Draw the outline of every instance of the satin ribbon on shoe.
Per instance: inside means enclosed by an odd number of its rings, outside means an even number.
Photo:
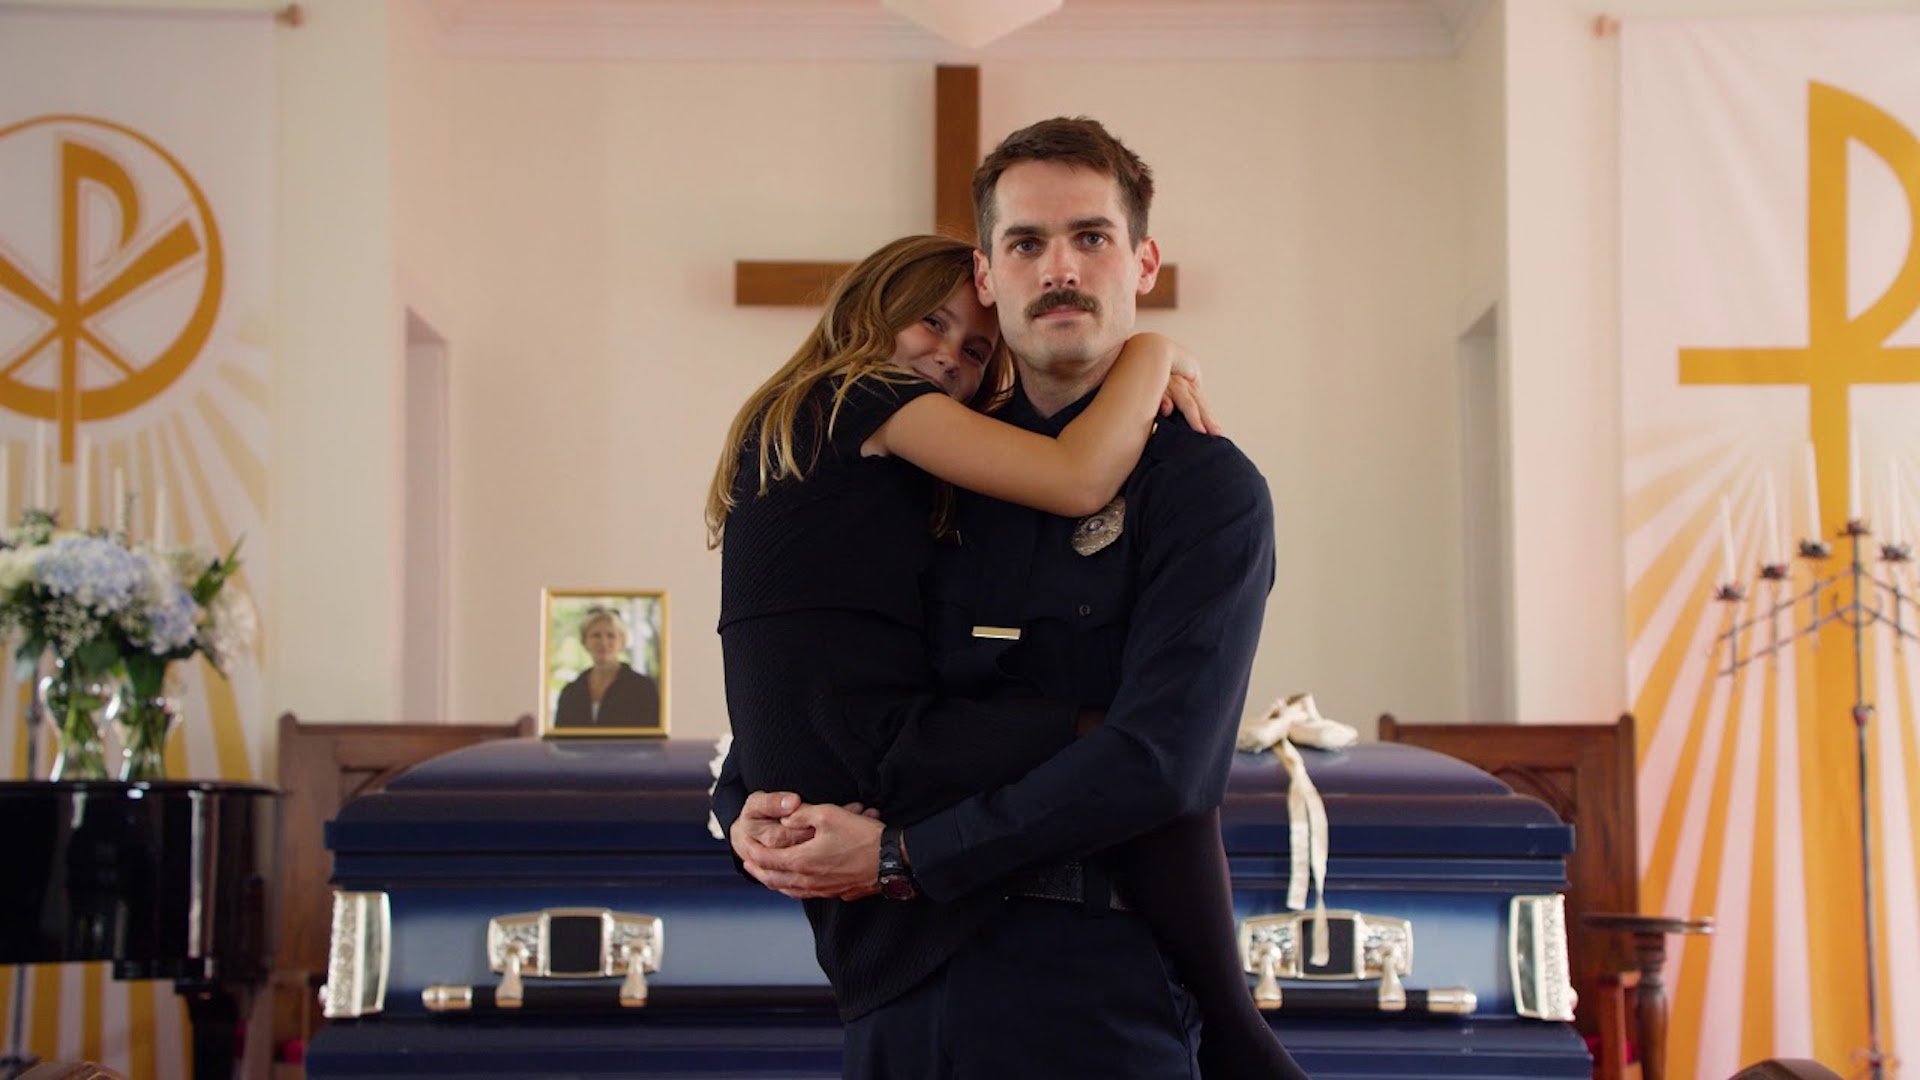
[[[708,792],[710,799],[717,786],[717,782],[724,762],[730,750],[733,737],[730,731],[716,739],[714,755],[710,762],[710,770],[715,782],[709,786]],[[729,838],[720,825],[715,814],[710,808],[708,816],[708,830],[715,839],[725,841]]]
[[[1359,740],[1355,728],[1320,716],[1310,694],[1302,693],[1278,699],[1263,713],[1244,722],[1236,743],[1239,750],[1251,752],[1276,751],[1288,775],[1289,853],[1289,886],[1287,904],[1292,911],[1306,908],[1310,879],[1314,902],[1314,946],[1310,963],[1325,966],[1331,957],[1324,890],[1327,859],[1328,827],[1323,801],[1309,775],[1296,744],[1330,750],[1347,748]]]

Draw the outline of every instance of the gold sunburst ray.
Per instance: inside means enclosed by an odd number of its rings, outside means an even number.
[[[1622,507],[1622,528],[1629,541],[1663,511],[1676,504],[1686,504],[1685,492],[1706,482],[1707,476],[1727,470],[1737,457],[1744,462],[1748,448],[1744,437],[1736,435],[1730,438],[1694,441],[1675,448],[1675,453],[1658,455],[1659,460],[1641,459],[1641,463],[1658,469],[1635,485],[1630,475]]]
[[[1746,987],[1741,1011],[1740,1062],[1762,1061],[1774,1055],[1776,896],[1778,885],[1778,829],[1773,809],[1778,803],[1777,731],[1779,722],[1781,656],[1776,655],[1761,662],[1763,682],[1756,737],[1759,741],[1757,773],[1754,790],[1754,814],[1750,874],[1745,906],[1748,921],[1745,948]]]
[[[1920,726],[1915,719],[1912,672],[1920,655],[1913,642],[1903,639],[1889,644],[1894,656],[1888,660],[1894,685],[1891,697],[1897,706],[1897,714],[1882,721],[1893,728],[1899,747],[1899,778],[1902,789],[1893,813],[1902,814],[1907,836],[1903,852],[1906,899],[1920,899]],[[1908,983],[1897,996],[1889,996],[1895,1021],[1889,1028],[1896,1034],[1892,1053],[1899,1053],[1902,1032],[1911,1037],[1920,1033],[1920,985]],[[1889,901],[1888,910],[1902,912],[1910,942],[1920,946],[1920,929],[1913,924],[1920,919],[1920,904],[1911,903],[1896,905]],[[1894,970],[1895,949],[1889,940],[1887,970]],[[1909,948],[1896,951],[1910,958],[1916,950]],[[1911,969],[1903,964],[1899,970],[1905,975]]]
[[[184,420],[177,412],[170,420],[165,461],[170,477],[177,471],[188,477],[214,547],[221,552],[232,549],[233,536],[222,516],[204,468],[187,433]],[[239,720],[237,709],[226,710],[210,707],[210,727],[220,776],[232,780],[252,779],[253,769],[248,751],[246,733]],[[236,574],[229,587],[249,589],[241,573]],[[184,503],[184,498],[169,491],[175,501]],[[181,519],[184,527],[187,520],[183,504]],[[213,695],[206,695],[203,700],[213,701]]]
[[[1667,895],[1674,878],[1676,860],[1687,866],[1679,851],[1685,832],[1671,828],[1671,823],[1699,821],[1694,814],[1705,791],[1696,786],[1700,773],[1700,755],[1712,753],[1707,744],[1723,718],[1713,713],[1714,696],[1722,690],[1716,673],[1726,660],[1715,647],[1717,637],[1734,614],[1723,604],[1708,600],[1718,582],[1713,551],[1720,545],[1708,529],[1701,529],[1674,574],[1675,585],[1696,612],[1689,635],[1671,634],[1662,648],[1662,661],[1672,669],[1665,685],[1655,688],[1661,708],[1646,713],[1654,730],[1647,757],[1642,763],[1642,802],[1663,797],[1659,814],[1647,815],[1653,823],[1653,844],[1641,847],[1646,864],[1643,876],[1644,894],[1654,902],[1670,905],[1661,910],[1681,910],[1682,898]],[[1653,705],[1644,688],[1635,708]],[[1687,722],[1677,726],[1675,708],[1685,710]],[[1741,542],[1743,550],[1757,550],[1757,542]]]
[[[1645,561],[1643,569],[1629,581],[1627,601],[1627,630],[1630,647],[1641,640],[1655,611],[1680,588],[1688,587],[1680,575],[1686,554],[1693,552],[1704,538],[1711,538],[1718,526],[1718,503],[1721,496],[1733,497],[1738,491],[1741,473],[1731,461],[1724,469],[1707,475],[1684,493],[1684,502],[1677,499],[1663,515],[1658,534],[1651,525],[1627,541],[1629,566]]]
[[[219,458],[245,495],[255,515],[264,515],[267,502],[267,471],[263,462],[250,448],[231,418],[218,406],[210,394],[203,390],[195,395],[194,405],[204,423],[204,430],[212,436],[219,452]]]
[[[216,374],[247,402],[264,414],[270,409],[271,397],[266,381],[242,363],[229,359],[216,366]]]
[[[1697,494],[1700,505],[1634,587],[1647,611],[1641,618],[1642,632],[1630,640],[1630,671],[1638,684],[1632,705],[1637,716],[1645,717],[1639,748],[1643,795],[1660,791],[1675,772],[1674,755],[1689,756],[1678,744],[1681,739],[1697,740],[1699,721],[1697,704],[1692,704],[1696,688],[1709,677],[1714,661],[1712,645],[1725,617],[1725,608],[1712,600],[1715,506],[1726,487]],[[1676,724],[1676,709],[1695,713],[1686,724]],[[1660,816],[1642,814],[1642,832]],[[1643,859],[1650,854],[1654,846],[1642,843]],[[1651,664],[1642,659],[1650,650],[1654,654]],[[1646,629],[1648,625],[1662,630],[1658,635]],[[1663,611],[1675,612],[1670,618],[1662,616]]]
[[[70,969],[62,965],[30,965],[30,1019],[28,1023],[28,1045],[30,1052],[44,1059],[55,1059],[59,1051],[59,1021],[63,982]]]
[[[1636,428],[1624,434],[1622,449],[1625,456],[1635,458],[1660,452],[1670,447],[1721,430],[1717,426],[1692,422],[1685,422]]]
[[[176,520],[185,520],[190,505],[189,494],[205,520],[205,535],[197,535],[196,539],[222,554],[231,549],[240,536],[226,524],[226,516],[215,496],[215,487],[202,460],[202,451],[182,417],[177,414],[172,417],[160,437],[175,449],[173,459],[179,467],[169,474],[171,503],[181,512]],[[231,583],[250,597],[254,596],[247,564],[245,560],[234,576]],[[261,644],[256,638],[253,648],[253,659],[258,662]],[[245,516],[246,507],[238,511]]]
[[[1711,777],[1696,777],[1683,821],[1679,860],[1663,907],[1697,916],[1721,915],[1722,884],[1729,865],[1729,844],[1751,843],[1751,836],[1729,837],[1729,820],[1734,807],[1736,763],[1746,733],[1744,724],[1755,689],[1756,665],[1750,665],[1731,678],[1714,678],[1707,693],[1713,698],[1711,734],[1702,755],[1711,761]],[[1675,1075],[1695,1075],[1699,1065],[1706,1022],[1707,992],[1717,952],[1742,947],[1744,941],[1689,938],[1681,951],[1675,978],[1673,1037],[1668,1048]],[[1759,546],[1747,530],[1735,534],[1739,565],[1757,554]],[[1749,882],[1727,879],[1724,883],[1744,893]],[[1712,588],[1711,576],[1703,575],[1702,588]],[[1724,1012],[1727,1003],[1715,1001]]]
[[[1875,908],[1878,946],[1876,972],[1886,1018],[1886,1052],[1897,1057],[1902,1019],[1918,1004],[1912,995],[1911,958],[1920,943],[1913,924],[1920,916],[1915,889],[1913,851],[1914,804],[1908,726],[1907,674],[1902,661],[1909,658],[1904,642],[1882,626],[1873,630],[1875,714],[1872,723],[1874,766],[1873,844],[1877,869]]]

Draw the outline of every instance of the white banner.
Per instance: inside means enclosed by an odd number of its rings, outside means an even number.
[[[112,521],[112,494],[122,486],[133,498],[133,533],[146,536],[163,499],[169,538],[223,552],[243,537],[241,585],[261,607],[267,573],[274,205],[277,97],[273,29],[268,13],[0,11],[0,443],[6,447],[8,520],[44,484],[64,523]],[[169,983],[111,983],[103,965],[34,968],[26,981],[28,1046],[43,1058],[96,1060],[136,1077],[187,1075],[182,1014]],[[196,661],[187,681],[183,723],[166,750],[170,776],[259,780],[268,736],[258,650],[222,679]],[[38,763],[28,763],[21,713],[26,691],[8,675],[0,691],[0,774],[45,775],[48,738],[41,736]],[[9,1016],[15,988],[12,970],[0,968],[0,1017]],[[35,481],[36,442],[46,446],[44,479]]]
[[[1719,932],[1672,949],[1669,1076],[1717,1077],[1769,1056],[1811,1056],[1854,1076],[1870,1041],[1852,631],[1842,618],[1801,633],[1851,600],[1849,519],[1865,522],[1863,603],[1891,617],[1898,583],[1906,630],[1916,627],[1912,566],[1880,561],[1882,541],[1911,541],[1920,500],[1920,61],[1920,16],[1893,15],[1628,22],[1621,48],[1623,516],[1630,682],[1641,734],[1638,808],[1643,912],[1714,916]],[[1920,1058],[1920,912],[1915,876],[1920,828],[1920,734],[1913,702],[1920,648],[1878,622],[1864,631],[1879,1022],[1882,1054]],[[1802,539],[1830,545],[1829,559],[1797,558]],[[1731,582],[1742,595],[1715,598]]]

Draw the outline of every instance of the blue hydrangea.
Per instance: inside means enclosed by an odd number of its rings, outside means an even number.
[[[138,557],[117,543],[101,537],[69,535],[54,540],[33,566],[33,579],[53,595],[70,598],[81,607],[102,615],[117,614],[132,603],[144,576],[144,569]]]
[[[177,583],[169,582],[166,593],[155,602],[150,600],[144,611],[147,623],[144,643],[149,651],[157,655],[165,655],[190,646],[195,640],[198,609],[189,591]]]

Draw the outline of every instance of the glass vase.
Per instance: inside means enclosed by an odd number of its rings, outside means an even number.
[[[171,694],[163,693],[149,696],[127,695],[121,710],[119,721],[123,745],[123,759],[118,779],[126,781],[150,781],[167,779],[163,753],[166,741],[179,716],[179,699]]]
[[[121,701],[118,683],[106,673],[87,670],[70,658],[55,657],[51,671],[38,682],[39,703],[55,732],[56,752],[49,780],[87,780],[108,778],[103,730],[117,717]]]

